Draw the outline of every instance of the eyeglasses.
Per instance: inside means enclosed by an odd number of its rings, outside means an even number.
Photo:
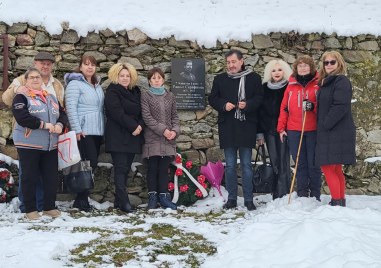
[[[323,62],[324,66],[333,65],[335,65],[337,61],[336,60],[333,60],[329,61],[325,61]]]
[[[36,80],[41,79],[41,76],[28,76],[28,78],[26,79],[32,80]]]
[[[297,68],[302,69],[311,67],[307,64],[299,64],[298,63]]]

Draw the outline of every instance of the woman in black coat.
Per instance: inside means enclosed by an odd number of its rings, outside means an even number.
[[[114,207],[126,212],[131,212],[132,208],[128,196],[126,189],[127,179],[135,154],[141,153],[143,138],[142,132],[144,124],[142,119],[140,99],[141,94],[139,89],[136,85],[138,78],[136,70],[132,65],[124,63],[119,63],[112,66],[108,73],[109,78],[112,82],[107,89],[105,97],[105,104],[107,120],[105,138],[105,146],[106,152],[110,152],[113,160],[114,170],[115,196]]]
[[[350,81],[346,76],[346,66],[343,58],[340,53],[333,51],[323,53],[321,61],[320,77],[319,79],[320,89],[317,100],[318,105],[317,120],[317,136],[316,159],[316,164],[321,167],[330,190],[332,199],[329,205],[336,206],[345,206],[345,177],[342,170],[342,164],[353,164],[356,162],[355,155],[355,141],[356,133],[351,110],[352,88]]]
[[[292,72],[290,66],[282,60],[271,60],[265,67],[263,82],[264,96],[263,102],[259,112],[260,124],[260,132],[264,134],[264,139],[266,143],[269,156],[274,172],[274,176],[273,199],[280,197],[282,197],[288,193],[290,186],[290,156],[287,142],[282,142],[277,131],[277,126],[280,108],[284,93],[288,85],[288,80]],[[263,135],[258,134],[258,143],[263,145]]]

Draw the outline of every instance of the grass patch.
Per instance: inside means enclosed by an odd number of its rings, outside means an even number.
[[[213,224],[214,223],[219,223],[223,220],[229,219],[234,220],[238,219],[239,218],[244,218],[246,214],[244,211],[238,211],[233,213],[235,214],[228,217],[230,218],[226,218],[226,216],[225,212],[214,212],[210,212],[205,214],[201,214],[185,212],[178,216],[177,218],[181,218],[185,216],[191,217],[195,219],[196,222],[208,222]]]
[[[71,251],[71,257],[70,261],[76,264],[86,264],[90,266],[94,265],[94,267],[106,264],[113,264],[118,267],[124,265],[130,260],[142,261],[141,257],[137,252],[143,250],[147,253],[143,255],[145,259],[159,267],[171,267],[170,261],[156,258],[160,255],[164,255],[179,256],[178,261],[186,267],[198,267],[203,263],[206,256],[216,254],[216,248],[213,244],[206,240],[202,235],[190,232],[186,232],[169,224],[153,224],[149,230],[143,230],[142,228],[126,229],[116,232],[100,228],[89,228],[77,227],[73,228],[73,232],[95,232],[101,235],[99,238],[92,240],[87,243],[80,244],[77,248]],[[118,235],[123,238],[118,239],[114,239],[111,235]]]
[[[28,230],[43,231],[49,232],[55,230],[59,228],[59,227],[50,226],[42,225],[34,225],[32,226],[31,226],[27,228]]]

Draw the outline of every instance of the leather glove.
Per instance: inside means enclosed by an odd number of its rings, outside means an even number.
[[[303,111],[312,111],[314,108],[314,103],[313,103],[308,100],[303,100],[303,104],[302,105]]]

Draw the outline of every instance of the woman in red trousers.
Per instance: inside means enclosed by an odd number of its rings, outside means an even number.
[[[346,206],[345,191],[345,177],[342,170],[342,164],[353,164],[356,162],[355,155],[355,143],[356,133],[351,110],[352,88],[351,83],[346,76],[346,65],[341,54],[335,51],[330,51],[323,54],[321,61],[321,66],[319,78],[320,89],[317,100],[318,105],[317,120],[317,136],[316,159],[316,164],[321,167],[326,179],[332,198],[330,205],[335,206]]]

